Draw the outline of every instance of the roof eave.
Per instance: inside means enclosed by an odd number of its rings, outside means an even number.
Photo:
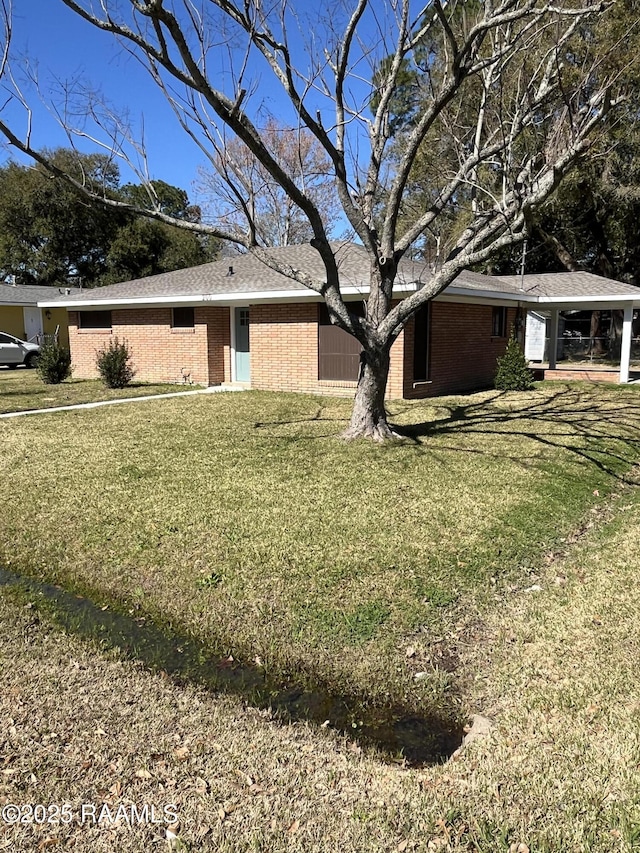
[[[602,309],[620,308],[625,306],[640,307],[640,292],[638,295],[626,294],[618,295],[560,296],[538,296],[536,301],[540,306],[544,305],[556,308],[559,310],[576,308],[576,306],[582,306],[587,309],[591,307]]]
[[[263,302],[285,302],[307,300],[321,301],[322,297],[311,289],[303,288],[299,290],[244,291],[215,294],[188,294],[177,296],[150,296],[79,299],[67,299],[54,302],[44,301],[37,303],[40,308],[63,307],[71,310],[87,308],[149,307],[160,306],[207,304],[230,305]],[[368,293],[368,287],[344,286],[341,291],[345,297],[365,297]],[[417,287],[413,284],[401,284],[394,288],[394,293],[414,292]]]

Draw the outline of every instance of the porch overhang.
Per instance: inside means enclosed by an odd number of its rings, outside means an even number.
[[[630,367],[633,315],[634,309],[640,307],[640,299],[629,295],[617,297],[608,296],[603,298],[585,297],[579,297],[569,300],[565,298],[539,297],[537,301],[538,309],[550,313],[549,352],[548,367],[549,371],[557,371],[557,348],[555,344],[558,340],[559,324],[559,316],[562,311],[582,310],[586,311],[617,310],[623,312],[623,321],[618,380],[620,384],[628,384],[630,377]],[[598,372],[597,368],[576,368],[571,370],[580,374],[589,374],[589,379],[594,379]],[[602,371],[607,374],[611,374],[611,367]]]

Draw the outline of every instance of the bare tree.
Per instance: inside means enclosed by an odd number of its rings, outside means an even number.
[[[205,218],[238,232],[254,229],[247,235],[249,240],[265,248],[310,242],[314,236],[309,220],[283,188],[269,173],[250,150],[236,137],[232,137],[216,147],[214,168],[200,167],[197,189],[205,201],[203,208]],[[302,192],[312,200],[325,222],[336,221],[341,213],[336,191],[332,164],[325,150],[311,133],[302,128],[282,127],[272,118],[268,118],[259,133],[282,167]]]
[[[260,237],[259,215],[251,204],[242,204],[244,227],[229,221],[208,225],[176,221],[181,227],[205,231],[246,248],[269,265],[323,296],[333,322],[357,338],[364,349],[348,437],[367,436],[382,440],[393,435],[383,406],[392,344],[411,316],[452,282],[461,270],[524,238],[529,212],[546,200],[579,158],[587,154],[608,115],[613,115],[620,100],[616,62],[589,54],[589,29],[611,10],[586,2],[522,0],[475,2],[432,0],[415,11],[410,0],[339,0],[326,13],[311,11],[305,16],[288,0],[265,4],[258,0],[59,0],[91,26],[111,34],[143,62],[172,105],[178,121],[218,170],[220,145],[232,135],[304,217],[325,268],[324,281],[278,263]],[[370,286],[365,318],[350,314],[341,294],[339,267],[330,242],[332,225],[309,188],[291,173],[272,139],[259,128],[265,81],[278,87],[290,110],[287,118],[300,134],[310,134],[327,154],[343,215],[368,253]],[[398,303],[392,302],[393,287],[403,255],[467,198],[467,219],[448,244],[436,273],[422,287]],[[455,156],[442,157],[442,168],[421,209],[402,216],[415,159],[437,141],[446,139]],[[393,139],[395,98],[409,66],[418,70],[421,83],[420,105],[403,134],[401,146]],[[118,121],[104,143],[114,156],[125,156],[129,143],[137,156],[142,149]],[[46,159],[33,148],[29,137],[0,119],[0,129],[13,145],[47,166]],[[245,201],[237,179],[247,177],[242,168],[229,174],[222,173],[238,202]],[[30,118],[27,100],[16,87],[5,55],[3,74]],[[103,130],[107,126],[94,105],[89,112]],[[388,157],[392,141],[400,156]],[[174,222],[158,209],[155,218]]]

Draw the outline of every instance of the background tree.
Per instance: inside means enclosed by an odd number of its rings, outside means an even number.
[[[212,168],[200,168],[199,191],[207,201],[206,214],[214,221],[222,223],[231,230],[253,229],[248,236],[251,241],[265,248],[310,242],[314,236],[312,227],[307,217],[281,185],[269,172],[252,151],[237,138],[232,137],[215,146]],[[260,132],[266,144],[273,153],[281,167],[299,191],[309,197],[326,222],[339,219],[340,209],[331,162],[326,151],[311,133],[303,129],[282,127],[272,118],[268,118]]]
[[[152,210],[156,208],[171,217],[197,224],[201,219],[201,210],[199,206],[190,204],[187,192],[180,188],[171,185],[161,180],[152,180],[144,184],[126,184],[120,188],[120,198],[139,208]]]
[[[65,180],[54,177],[40,164],[30,167],[10,163],[0,169],[0,275],[3,279],[12,274],[22,284],[59,284],[67,282],[71,276],[79,276],[84,282],[93,283],[104,273],[106,253],[115,234],[125,221],[127,215],[121,211],[92,205]],[[47,159],[79,180],[84,180],[91,190],[115,197],[119,174],[106,155],[84,155],[74,158],[64,150],[46,152]]]
[[[170,102],[181,125],[216,167],[220,141],[235,136],[307,220],[326,272],[321,281],[279,262],[259,240],[258,212],[250,205],[244,205],[245,227],[226,222],[205,225],[172,218],[155,202],[150,215],[160,221],[230,240],[325,298],[332,321],[356,337],[363,347],[360,374],[348,436],[390,437],[384,404],[391,346],[410,317],[452,282],[463,268],[484,262],[498,251],[521,241],[534,210],[545,202],[602,131],[604,119],[621,105],[621,71],[584,32],[607,20],[607,6],[561,0],[552,5],[534,0],[502,0],[496,3],[430,1],[418,20],[410,0],[391,3],[362,0],[306,14],[285,0],[265,7],[256,1],[210,0],[196,12],[188,0],[132,0],[128,2],[60,0],[88,24],[114,36],[142,62]],[[282,111],[296,128],[312,135],[329,157],[342,214],[369,256],[369,294],[365,318],[351,314],[341,295],[339,261],[330,242],[335,221],[327,221],[308,187],[299,185],[258,123],[266,74],[281,89]],[[440,234],[455,210],[455,223],[438,267],[416,292],[394,305],[393,288],[401,259],[430,232]],[[408,64],[420,68],[423,99],[404,136],[400,155],[389,159],[396,94],[404,83]],[[424,201],[407,215],[408,192],[417,158],[436,142],[441,167],[425,189]],[[3,119],[0,126],[8,141],[62,177],[62,172]],[[93,191],[86,181],[67,178],[77,187],[111,208],[131,210],[136,206]],[[126,140],[116,131],[107,142],[120,157],[126,153]],[[17,77],[8,74],[9,53],[5,52],[4,81],[10,89]],[[17,103],[28,109],[24,93],[16,92]],[[230,55],[233,65],[229,74],[225,62]]]
[[[636,118],[640,109],[640,72],[637,62],[615,67],[623,78],[626,97],[617,112],[615,120],[609,123],[593,148],[590,157],[581,161],[548,201],[532,213],[526,249],[525,270],[529,272],[586,270],[595,274],[636,285],[640,285],[640,244],[637,238],[637,225],[640,215],[640,129]],[[625,54],[636,55],[640,49],[639,6],[637,0],[619,0],[613,13],[605,18],[597,28],[589,27],[584,36],[595,43],[604,63],[611,63],[613,56]],[[603,323],[602,311],[593,311],[591,319],[591,348],[602,353],[606,335],[613,347],[619,346],[622,333],[622,312],[612,310],[608,327]],[[509,274],[519,270],[522,258],[520,252],[511,248],[498,254],[480,268],[484,271]]]
[[[104,284],[133,279],[198,265],[213,259],[217,253],[219,242],[200,238],[197,234],[183,232],[174,227],[142,217],[135,217],[118,229],[110,243],[105,258],[105,270],[98,283]]]
[[[176,227],[161,223],[125,209],[91,204],[87,196],[61,177],[53,176],[40,162],[30,167],[11,162],[0,170],[0,277],[12,275],[22,284],[60,285],[74,279],[89,287],[182,268],[203,263],[215,257],[220,244],[210,237],[185,232]],[[120,187],[119,169],[106,154],[82,154],[66,149],[45,152],[47,161],[87,186],[91,192],[134,204],[141,212],[149,203],[159,203],[170,216],[192,222],[200,220],[200,209],[190,204],[185,190],[155,180],[148,187],[130,184]]]

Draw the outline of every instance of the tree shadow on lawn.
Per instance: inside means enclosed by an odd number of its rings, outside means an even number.
[[[630,393],[626,401],[622,396],[594,399],[594,393],[568,387],[514,409],[501,408],[495,404],[507,395],[503,392],[488,400],[471,402],[467,405],[451,404],[434,401],[435,407],[444,412],[444,417],[413,424],[394,424],[394,431],[421,447],[427,447],[428,439],[444,436],[459,436],[474,435],[507,439],[527,439],[546,448],[565,450],[594,465],[605,473],[623,479],[625,471],[640,461],[640,394]],[[521,454],[512,456],[500,451],[460,444],[443,446],[440,442],[437,449],[458,452],[475,453],[513,460],[526,465],[526,459]]]
[[[310,424],[325,424],[335,426],[346,426],[347,422],[346,418],[338,416],[334,416],[328,417],[324,415],[325,405],[319,404],[314,414],[304,415],[298,418],[289,418],[281,420],[259,421],[254,421],[254,428],[258,430],[266,430],[281,427],[292,427],[296,426],[303,428]],[[314,432],[312,436],[302,435],[292,435],[284,436],[292,441],[296,441],[305,438],[311,438],[315,440],[322,438],[329,438],[335,435],[334,430],[320,433]]]
[[[0,401],[5,398],[18,396],[27,397],[44,395],[48,393],[51,394],[53,388],[64,387],[60,384],[54,385],[44,385],[25,389],[24,387],[7,390],[4,386],[0,385]]]
[[[420,715],[413,709],[396,702],[384,706],[371,704],[366,695],[352,695],[338,692],[330,685],[318,680],[275,677],[255,664],[237,660],[206,642],[157,624],[139,615],[135,617],[98,605],[86,597],[72,594],[59,586],[34,579],[0,567],[0,585],[21,590],[21,595],[42,602],[47,613],[67,631],[99,641],[101,646],[116,649],[127,657],[140,661],[151,670],[165,673],[178,681],[199,684],[209,690],[234,695],[257,707],[271,710],[279,722],[286,723],[302,720],[331,727],[360,744],[378,750],[385,758],[415,766],[439,763],[451,756],[462,743],[463,731],[458,710],[453,708]]]

